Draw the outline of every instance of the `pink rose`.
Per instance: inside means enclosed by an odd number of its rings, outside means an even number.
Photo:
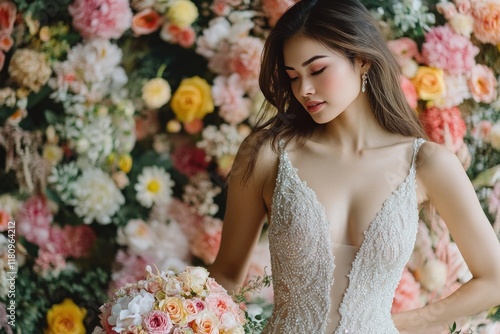
[[[172,330],[173,326],[172,322],[168,315],[160,311],[156,310],[151,312],[144,318],[143,323],[147,333],[154,334],[163,334],[168,333]]]
[[[86,39],[98,37],[105,39],[119,39],[125,31],[130,27],[132,19],[132,12],[128,0],[76,0],[68,6],[68,10],[73,19],[72,23],[74,28]]]
[[[472,15],[474,19],[474,36],[480,41],[484,43],[490,43],[494,45],[500,44],[500,4],[495,0],[475,0],[472,5]]]
[[[147,8],[138,13],[135,14],[132,21],[132,28],[133,32],[137,35],[145,35],[150,34],[155,31],[160,27],[161,23],[161,16],[155,11],[150,8]]]
[[[418,94],[416,88],[413,83],[409,79],[404,76],[401,76],[401,84],[403,92],[411,108],[415,110],[417,108],[418,102]]]
[[[403,37],[396,40],[391,40],[387,42],[389,48],[395,56],[398,61],[400,65],[405,63],[404,60],[410,59],[414,59],[418,62],[421,62],[421,57],[418,48],[417,43],[413,40],[407,37]]]
[[[493,72],[490,68],[485,65],[478,64],[473,67],[468,80],[473,99],[477,102],[489,103],[493,102],[496,98],[497,94],[497,82],[495,76]]]
[[[396,290],[391,311],[391,313],[397,313],[418,308],[419,307],[423,306],[419,298],[421,293],[421,288],[419,283],[415,279],[413,275],[405,268],[402,275],[400,282]]]

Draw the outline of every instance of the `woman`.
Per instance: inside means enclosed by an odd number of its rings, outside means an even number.
[[[276,24],[266,41],[262,62],[260,86],[270,106],[267,110],[277,110],[276,115],[256,129],[240,147],[229,181],[227,207],[220,251],[210,270],[213,277],[231,291],[245,278],[252,248],[257,242],[266,217],[268,222],[275,304],[264,333],[413,333],[418,330],[427,333],[460,317],[479,312],[500,303],[500,245],[481,208],[469,179],[455,155],[439,145],[423,140],[424,134],[414,113],[407,104],[399,84],[399,69],[370,14],[358,0],[320,0],[299,2],[288,10]],[[395,290],[414,247],[418,223],[418,205],[426,202],[435,207],[446,223],[474,277],[448,298],[420,309],[391,316],[390,311]]]

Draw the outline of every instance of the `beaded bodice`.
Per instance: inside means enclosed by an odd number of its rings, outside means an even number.
[[[275,302],[273,312],[263,333],[326,333],[331,311],[331,294],[335,264],[330,233],[330,226],[324,209],[313,190],[302,181],[290,161],[285,150],[281,150],[270,218],[269,238]],[[333,333],[372,333],[387,334],[398,333],[391,319],[392,301],[403,270],[412,253],[418,228],[418,207],[416,193],[416,155],[424,139],[414,140],[412,163],[408,175],[395,191],[387,198],[364,234],[364,240],[355,255],[348,275],[348,284],[339,305],[340,322]]]

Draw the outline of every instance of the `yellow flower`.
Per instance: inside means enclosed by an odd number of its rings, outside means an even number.
[[[196,119],[203,119],[206,114],[213,112],[214,106],[211,94],[211,87],[205,80],[197,76],[195,77],[183,79],[180,85],[174,94],[171,101],[171,108],[176,115],[178,120],[184,123],[189,123]]]
[[[171,23],[182,28],[185,28],[191,25],[198,17],[198,10],[196,6],[192,2],[188,0],[177,0],[172,3],[167,13],[167,17]]]
[[[132,157],[128,154],[124,154],[120,156],[118,163],[119,168],[124,172],[127,173],[129,173],[131,169],[132,165]]]
[[[444,95],[446,90],[445,87],[444,77],[444,73],[442,69],[434,68],[432,67],[420,66],[417,71],[416,75],[412,80],[417,90],[420,99],[425,100],[434,100],[438,99]]]
[[[46,334],[85,334],[86,332],[83,322],[86,314],[86,310],[77,306],[71,299],[67,298],[62,303],[54,305],[48,311],[46,316],[48,325],[48,328],[43,332]]]
[[[161,78],[155,78],[150,80],[143,86],[142,91],[142,97],[147,107],[152,109],[156,109],[161,107],[169,101],[171,97],[171,89],[169,83],[165,80]]]
[[[43,148],[43,152],[42,155],[44,159],[48,161],[51,165],[55,165],[59,163],[62,160],[63,156],[63,152],[62,148],[57,145],[53,144],[45,144]]]

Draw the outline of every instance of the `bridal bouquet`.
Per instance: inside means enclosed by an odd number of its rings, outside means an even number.
[[[100,322],[102,327],[95,327],[93,334],[127,333],[148,334],[218,333],[225,334],[244,334],[245,313],[221,285],[209,276],[209,272],[202,267],[188,267],[178,274],[171,271],[159,271],[153,272],[150,266],[147,266],[147,278],[136,283],[128,284],[116,291],[114,298],[101,306]]]

